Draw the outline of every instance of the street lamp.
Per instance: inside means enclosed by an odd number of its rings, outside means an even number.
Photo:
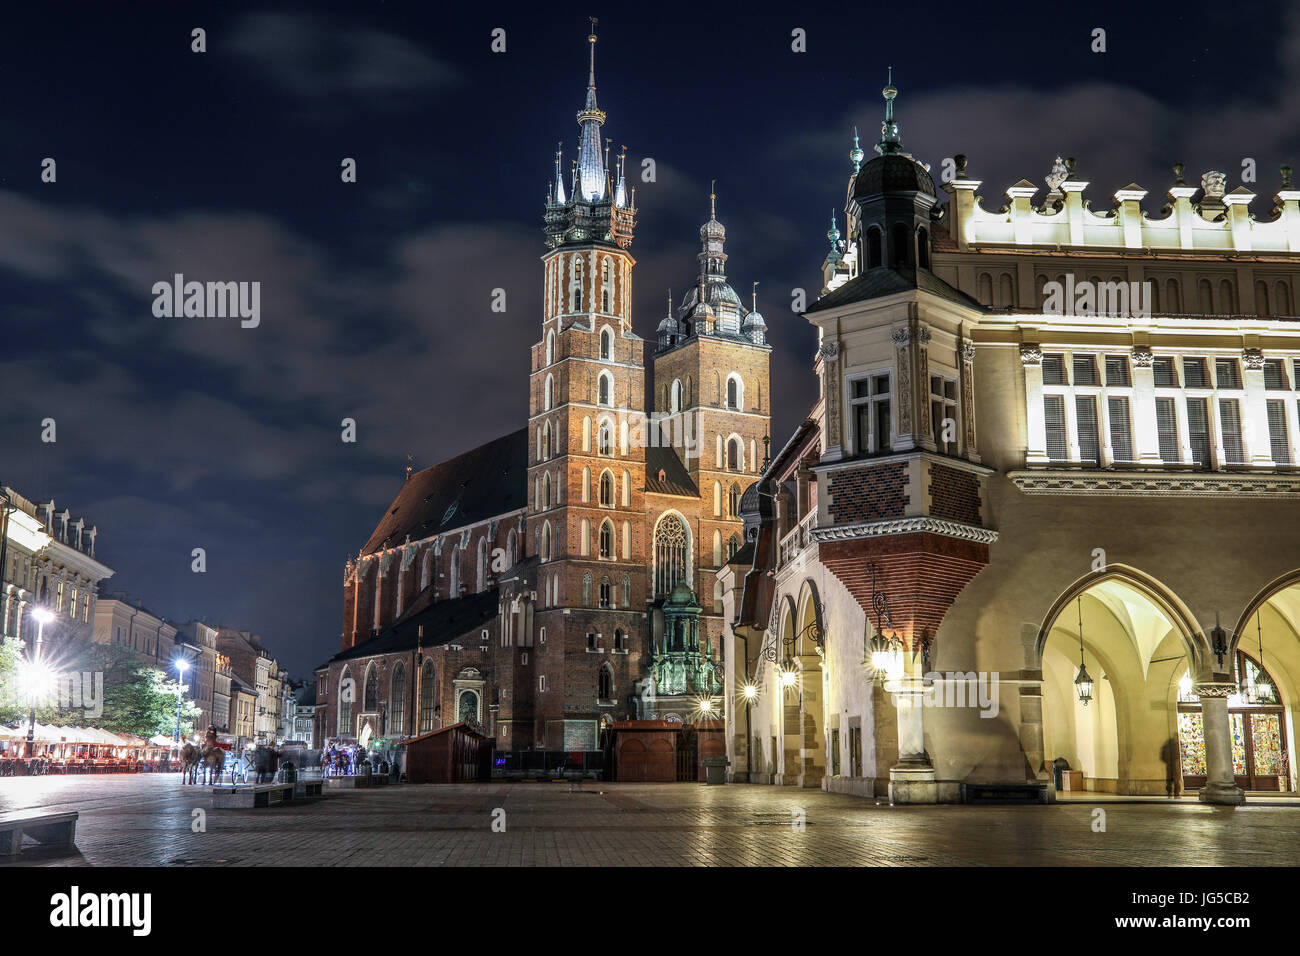
[[[180,728],[181,712],[183,697],[183,685],[184,675],[189,665],[187,660],[183,658],[176,659],[175,664],[178,675],[177,703],[175,733],[174,734],[174,741],[179,747],[180,739]]]
[[[24,677],[30,696],[29,722],[26,744],[26,757],[31,758],[34,754],[34,734],[36,718],[36,707],[38,698],[48,692],[48,686],[52,675],[48,667],[40,661],[40,651],[43,640],[43,631],[45,624],[54,620],[54,615],[47,607],[36,607],[31,614],[38,624],[37,639],[32,649]]]

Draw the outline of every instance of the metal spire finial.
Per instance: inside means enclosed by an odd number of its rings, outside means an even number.
[[[865,152],[860,147],[858,130],[855,124],[854,129],[854,145],[849,155],[854,167],[855,175],[860,169]]]
[[[716,220],[716,178],[711,181],[711,190],[710,194],[711,206],[711,211],[710,216],[711,220]]]
[[[752,311],[757,311],[756,300],[758,281],[754,281],[752,284],[752,292],[751,297],[752,307]]]
[[[901,143],[898,131],[898,126],[894,113],[893,101],[898,92],[892,82],[892,66],[890,66],[887,86],[881,91],[886,103],[885,119],[882,123],[882,135],[880,143],[876,147],[876,151],[882,155],[896,153],[901,150]]]

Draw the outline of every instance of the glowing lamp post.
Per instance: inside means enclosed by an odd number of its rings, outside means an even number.
[[[24,681],[30,697],[30,704],[26,750],[26,757],[31,758],[34,753],[34,733],[36,718],[36,707],[38,699],[48,693],[53,676],[52,672],[40,659],[41,645],[43,641],[43,631],[45,624],[53,620],[54,614],[45,607],[37,607],[32,613],[38,625],[37,637],[24,674]]]
[[[180,728],[181,712],[183,697],[183,686],[184,674],[188,667],[188,663],[184,658],[176,659],[175,665],[178,675],[177,708],[176,713],[176,721],[174,737],[174,741],[179,747],[180,739]]]

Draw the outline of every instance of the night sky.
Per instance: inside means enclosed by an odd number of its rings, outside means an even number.
[[[814,401],[812,327],[789,310],[793,287],[817,294],[831,208],[843,207],[854,123],[868,152],[879,136],[886,68],[893,65],[903,147],[934,166],[963,151],[988,209],[1021,177],[1041,185],[1055,155],[1075,156],[1095,210],[1132,180],[1150,190],[1144,208],[1157,215],[1179,160],[1190,183],[1214,167],[1238,186],[1244,157],[1259,164],[1253,213],[1266,217],[1282,163],[1300,164],[1300,16],[1246,4],[837,5],[759,17],[719,5],[620,4],[608,10],[567,4],[475,5],[456,15],[437,3],[298,6],[227,4],[20,5],[7,9],[0,30],[0,294],[6,341],[0,360],[0,480],[36,502],[50,498],[100,528],[99,557],[117,572],[105,587],[130,592],[157,614],[252,629],[299,678],[339,648],[343,564],[367,539],[401,482],[407,453],[421,468],[525,424],[529,346],[541,336],[541,212],[558,140],[573,159],[586,80],[587,14],[598,15],[597,88],[615,150],[626,144],[632,172],[653,156],[658,181],[637,184],[635,330],[651,339],[671,286],[678,301],[695,276],[699,224],[707,218],[709,179],[717,178],[718,217],[727,226],[728,277],[746,302],[755,279],[773,347],[774,445],[778,447]],[[154,317],[152,286],[180,271],[187,279],[261,282],[261,326],[244,330],[237,319]],[[342,158],[358,160],[358,183],[340,182]],[[207,29],[207,53],[190,52],[192,28]],[[340,441],[342,418],[357,420],[357,443]],[[1090,52],[1093,27],[1106,29],[1107,53]],[[206,548],[207,573],[191,572],[192,548]],[[807,53],[790,52],[793,28],[807,30]],[[57,183],[40,182],[43,158],[57,160]],[[490,52],[492,28],[506,29],[507,52]],[[57,420],[57,443],[41,443],[41,421]],[[507,291],[506,313],[489,310],[496,287]]]

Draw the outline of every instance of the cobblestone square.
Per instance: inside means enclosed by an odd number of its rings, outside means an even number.
[[[175,774],[14,778],[0,783],[0,813],[35,808],[80,811],[75,851],[29,845],[11,866],[774,866],[1271,866],[1292,865],[1300,855],[1299,807],[1257,804],[1234,809],[1183,803],[1070,802],[1051,806],[989,806],[893,807],[854,797],[809,790],[752,785],[630,784],[497,783],[470,785],[411,785],[332,792],[304,803],[254,810],[213,810],[208,789],[182,786]],[[1093,810],[1105,810],[1105,832],[1093,832]],[[494,810],[504,810],[505,832],[493,832]],[[196,809],[203,809],[205,832],[192,832]]]

